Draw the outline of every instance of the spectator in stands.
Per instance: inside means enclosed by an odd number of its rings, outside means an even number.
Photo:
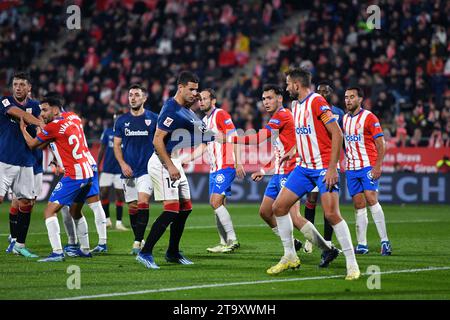
[[[436,166],[438,170],[439,173],[443,173],[445,174],[450,173],[450,161],[449,157],[445,155],[442,159],[437,161]]]

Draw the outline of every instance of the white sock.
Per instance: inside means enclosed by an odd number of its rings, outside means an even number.
[[[373,219],[376,225],[378,233],[380,237],[381,241],[388,241],[388,238],[386,229],[385,218],[383,210],[380,204],[378,202],[374,205],[372,206],[368,206],[372,214]]]
[[[221,223],[219,218],[215,212],[215,217],[216,225],[217,227],[220,240],[220,244],[223,245],[227,245],[227,234],[224,229],[223,225]]]
[[[100,201],[99,201],[92,203],[88,204],[92,211],[94,212],[96,229],[99,237],[98,245],[102,245],[106,244],[107,240],[106,221],[106,216],[103,208]]]
[[[368,209],[365,208],[361,209],[356,209],[355,217],[356,221],[356,232],[357,240],[358,244],[367,245],[367,239],[366,235],[367,233],[368,219],[367,214],[367,210]]]
[[[68,238],[68,243],[69,245],[73,245],[77,244],[77,240],[75,224],[71,215],[70,214],[70,209],[68,206],[64,206],[61,210],[63,221],[64,228]]]
[[[88,226],[86,220],[84,216],[83,216],[79,219],[74,219],[74,220],[76,227],[77,234],[80,244],[80,248],[83,252],[87,253],[89,250],[89,243]]]
[[[271,229],[276,236],[279,237],[280,235],[279,236],[278,226],[275,227]]]
[[[52,247],[53,252],[59,254],[63,253],[61,241],[60,236],[60,228],[58,220],[56,216],[52,216],[52,217],[46,219],[45,222],[47,228],[49,240]]]
[[[293,223],[289,213],[285,215],[278,217],[277,215],[276,219],[278,228],[279,235],[283,245],[284,249],[284,256],[296,256],[296,253],[294,245],[293,230]]]
[[[346,260],[346,265],[347,269],[351,268],[358,267],[356,259],[349,229],[347,224],[344,219],[342,221],[331,227],[333,227],[337,239],[345,256]]]
[[[222,225],[227,235],[227,239],[228,241],[232,241],[237,240],[230,214],[229,213],[225,206],[221,205],[223,206],[221,206],[214,210]]]
[[[307,239],[312,242],[312,243],[323,251],[326,251],[331,249],[331,248],[327,243],[327,242],[321,235],[312,223],[308,221],[300,230],[305,237]]]

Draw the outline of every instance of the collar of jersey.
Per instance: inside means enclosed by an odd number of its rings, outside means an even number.
[[[213,116],[213,115],[217,109],[215,106],[214,108],[210,115],[206,117],[208,118],[208,119]]]
[[[307,100],[313,93],[314,95],[314,92],[312,92],[306,96],[301,102],[300,100],[300,104],[301,104]]]
[[[349,112],[350,117],[352,117],[352,118],[358,115],[365,110],[361,107],[361,109],[357,114],[353,115]]]

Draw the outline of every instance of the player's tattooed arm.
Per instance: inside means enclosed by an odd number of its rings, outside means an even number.
[[[377,159],[375,164],[373,168],[371,169],[372,177],[375,180],[379,179],[381,175],[382,171],[382,163],[384,159],[385,153],[385,140],[383,136],[380,136],[375,139],[375,143],[377,151]]]
[[[42,142],[36,138],[34,138],[30,135],[26,129],[27,125],[23,118],[20,118],[20,128],[25,140],[27,144],[30,149],[34,149],[44,144],[46,142]]]
[[[9,116],[11,116],[17,119],[17,120],[22,119],[26,123],[31,125],[35,125],[41,128],[44,128],[45,124],[42,118],[37,118],[32,115],[32,114],[28,113],[17,107],[13,106],[14,107],[9,108],[7,112]]]
[[[162,163],[167,169],[169,173],[171,181],[175,181],[178,180],[182,177],[179,171],[175,166],[172,161],[166,149],[164,138],[167,136],[168,132],[157,128],[155,132],[154,138],[153,140],[154,148],[159,158]]]
[[[113,146],[114,154],[118,162],[125,177],[130,178],[133,176],[133,171],[129,165],[125,162],[121,146],[122,142],[122,138],[118,137],[114,137],[114,141]]]
[[[338,182],[338,178],[337,165],[340,157],[340,153],[343,140],[343,136],[342,131],[337,122],[338,121],[331,121],[333,122],[328,122],[325,126],[327,130],[330,134],[332,139],[331,144],[331,156],[327,172],[326,172],[324,180],[326,184],[328,190],[332,190],[333,186]]]

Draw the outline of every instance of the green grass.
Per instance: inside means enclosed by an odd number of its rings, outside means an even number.
[[[281,243],[263,223],[259,217],[257,205],[230,205],[229,208],[241,246],[237,253],[218,255],[206,253],[206,247],[214,245],[219,241],[212,212],[207,205],[195,205],[182,240],[182,249],[196,264],[189,266],[168,264],[163,259],[168,240],[168,231],[155,247],[154,256],[161,270],[147,270],[129,254],[133,238],[131,232],[109,231],[109,254],[90,259],[68,258],[62,263],[40,263],[10,254],[5,254],[6,236],[9,232],[7,205],[3,203],[0,207],[0,299],[51,299],[137,291],[244,282],[273,281],[264,283],[241,284],[148,293],[110,297],[105,299],[322,299],[450,299],[450,270],[394,273],[381,275],[381,289],[369,290],[367,286],[367,274],[357,281],[344,281],[345,261],[341,255],[326,269],[319,269],[320,252],[316,249],[309,255],[298,253],[303,264],[299,270],[289,271],[275,277],[268,276],[264,271],[278,261],[282,254]],[[369,224],[368,237],[371,253],[366,256],[357,256],[361,271],[365,273],[369,265],[378,265],[381,272],[439,267],[450,267],[450,206],[384,206],[393,253],[389,258],[379,255],[379,241],[375,226],[369,212]],[[27,243],[31,250],[41,256],[47,256],[51,252],[42,215],[44,204],[39,204],[34,210]],[[72,264],[81,268],[81,290],[67,290],[66,282],[69,276],[67,269]],[[354,242],[355,238],[353,210],[344,205],[341,209],[349,225]],[[89,222],[91,247],[95,245],[97,239],[92,213],[86,208],[86,215]],[[159,215],[161,207],[155,204],[151,209],[151,222]],[[320,209],[318,209],[317,221],[318,229],[322,232],[323,226]],[[66,240],[61,219],[60,220],[63,244]],[[294,235],[303,241],[303,237],[296,230]],[[326,278],[337,274],[338,278]],[[125,214],[126,225],[129,219]]]

